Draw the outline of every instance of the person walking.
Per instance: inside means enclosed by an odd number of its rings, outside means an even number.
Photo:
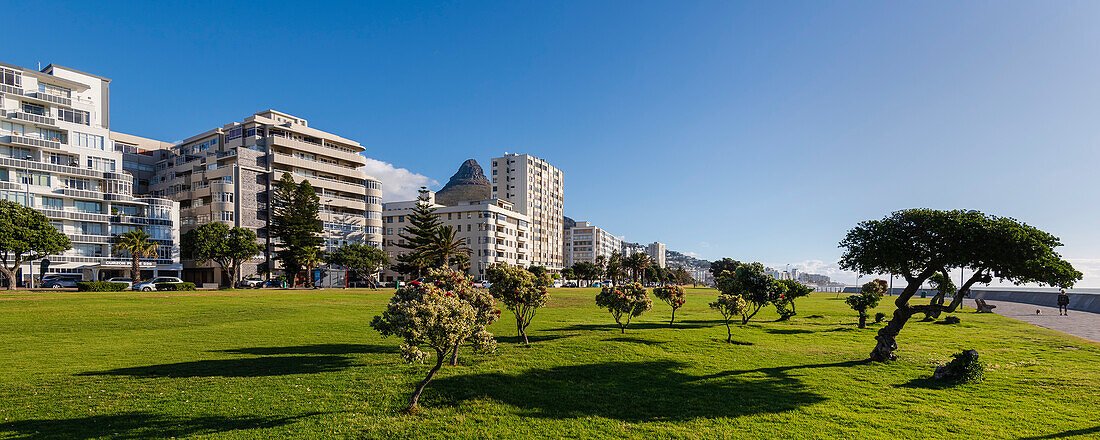
[[[1057,299],[1057,303],[1059,308],[1060,316],[1068,316],[1069,295],[1064,291],[1066,290],[1061,288]]]

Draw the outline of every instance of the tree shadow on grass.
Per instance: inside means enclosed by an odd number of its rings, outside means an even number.
[[[794,334],[805,334],[816,333],[812,330],[798,329],[776,329],[768,328],[764,330],[765,332],[771,334],[789,335]]]
[[[566,335],[528,335],[528,342],[533,343],[550,341],[567,337]],[[502,343],[523,344],[523,339],[518,336],[494,336],[498,343]]]
[[[657,329],[690,329],[711,327],[724,324],[721,320],[689,320],[687,321],[677,321],[671,328],[667,322],[662,323],[658,322],[632,323],[627,327],[627,331],[634,330]],[[619,326],[613,322],[606,324],[578,324],[550,330],[551,331],[594,331],[619,330]]]
[[[1017,440],[1037,440],[1054,439],[1071,437],[1082,436],[1089,434],[1093,434],[1100,433],[1100,425],[1089,428],[1084,428],[1045,435],[1022,438]]]
[[[963,383],[951,380],[943,379],[936,379],[929,377],[924,377],[922,378],[915,378],[903,384],[895,385],[896,388],[927,389],[931,389],[935,390],[951,388],[962,385]]]
[[[255,358],[206,360],[114,369],[112,370],[80,373],[81,376],[126,376],[156,378],[218,377],[255,377],[321,373],[339,371],[353,366],[351,359],[341,356],[277,356]]]
[[[458,405],[467,400],[490,399],[516,407],[526,416],[563,419],[599,416],[627,422],[666,421],[683,421],[701,418],[736,417],[766,413],[779,413],[826,400],[821,396],[812,392],[800,381],[792,377],[714,378],[694,376],[680,372],[686,365],[671,361],[648,361],[644,362],[615,362],[533,369],[517,374],[490,373],[442,378],[429,384],[432,405]]]
[[[718,378],[730,376],[738,376],[755,373],[762,373],[769,377],[784,378],[789,377],[788,372],[792,370],[805,369],[830,368],[843,368],[871,364],[870,360],[864,359],[865,360],[846,361],[830,363],[809,364],[774,367],[764,367],[755,369],[743,370],[730,370],[700,377],[703,379]]]
[[[70,439],[81,440],[99,438],[121,439],[126,440],[152,438],[174,438],[213,434],[230,431],[271,428],[291,424],[297,420],[319,414],[311,413],[288,417],[271,417],[249,416],[240,417],[208,416],[187,418],[140,412],[131,412],[114,415],[102,415],[61,419],[37,419],[6,422],[0,423],[0,437],[19,439]]]
[[[653,346],[654,345],[660,345],[665,343],[661,341],[656,341],[644,339],[633,337],[617,337],[615,338],[604,339],[604,341],[615,342],[634,343]]]
[[[351,344],[315,344],[310,345],[279,347],[251,347],[235,349],[215,350],[217,352],[240,354],[261,355],[265,356],[274,355],[281,355],[296,354],[301,355],[320,354],[337,355],[363,353],[398,353],[397,347],[381,345]]]

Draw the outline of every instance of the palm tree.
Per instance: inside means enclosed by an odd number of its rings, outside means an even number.
[[[641,253],[635,253],[626,258],[622,263],[624,267],[629,268],[632,272],[635,282],[639,281],[639,276],[643,274],[645,269],[650,263],[648,255]]]
[[[127,251],[132,258],[131,277],[135,284],[141,281],[140,276],[139,258],[157,258],[156,243],[150,241],[151,237],[145,230],[136,229],[117,236],[118,241],[115,245],[115,248]]]
[[[468,257],[472,251],[466,244],[466,240],[456,237],[456,230],[451,226],[442,226],[437,229],[432,236],[432,240],[416,250],[422,253],[431,264],[435,267],[448,267],[452,264],[458,263],[461,264],[461,256],[466,256],[468,262]]]

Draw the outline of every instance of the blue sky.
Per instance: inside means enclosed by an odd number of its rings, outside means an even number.
[[[968,208],[1017,218],[1062,237],[1062,253],[1088,274],[1081,286],[1100,287],[1100,196],[1096,179],[1100,156],[1100,34],[1094,30],[1100,3],[1023,2],[842,2],[577,2],[313,3],[267,1],[250,4],[222,2],[11,2],[7,33],[26,37],[6,43],[0,60],[29,67],[52,62],[112,78],[112,129],[172,141],[270,107],[307,118],[313,126],[361,141],[385,185],[410,187],[425,181],[444,183],[465,158],[481,161],[508,151],[543,156],[566,173],[566,215],[601,226],[632,241],[664,241],[672,248],[712,259],[725,256],[832,273],[843,233],[857,222],[907,207]],[[60,25],[44,28],[40,18]]]

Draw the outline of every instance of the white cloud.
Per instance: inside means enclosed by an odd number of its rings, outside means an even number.
[[[389,163],[367,157],[367,162],[363,169],[366,174],[377,179],[382,183],[383,190],[383,202],[412,200],[417,197],[419,188],[423,186],[432,187],[438,185],[438,182],[426,176],[414,173],[405,168],[397,168]]]
[[[1077,283],[1074,287],[1084,287],[1093,288],[1100,287],[1100,259],[1092,258],[1064,258],[1077,270],[1083,273],[1083,279]]]

